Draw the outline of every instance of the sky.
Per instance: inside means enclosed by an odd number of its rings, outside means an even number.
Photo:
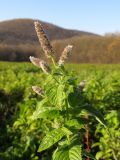
[[[120,0],[0,0],[0,21],[1,21],[18,18],[28,18],[37,19],[57,25],[63,27],[63,28],[74,29],[91,32],[103,35],[106,33],[116,32],[120,32]]]

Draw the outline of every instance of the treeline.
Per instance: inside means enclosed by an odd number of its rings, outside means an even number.
[[[38,56],[41,51],[40,46],[31,44],[27,44],[13,45],[4,44],[0,44],[0,60],[3,61],[19,61],[17,62],[25,61],[29,61],[29,56]]]
[[[120,63],[120,36],[118,35],[104,35],[106,36],[96,37],[75,37],[73,38],[60,41],[54,41],[53,45],[59,53],[60,54],[65,46],[68,44],[72,44],[73,46],[73,53],[70,59],[71,62],[82,63]]]
[[[59,58],[61,53],[66,45],[69,44],[73,45],[73,51],[72,55],[70,59],[70,62],[77,63],[120,63],[120,35],[104,35],[106,36],[96,37],[85,36],[81,37],[75,37],[63,40],[57,40],[52,42],[53,46],[54,47],[56,51],[56,55],[57,59]],[[29,56],[35,56],[39,57],[44,55],[42,55],[42,51],[39,45],[35,44],[24,44],[16,45],[0,44],[0,60],[3,61],[29,61]]]

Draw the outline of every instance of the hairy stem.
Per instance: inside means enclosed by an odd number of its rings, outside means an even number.
[[[89,129],[88,125],[85,125],[86,131],[86,136],[85,134],[86,140],[86,151],[89,152],[90,152],[89,139]],[[88,158],[87,156],[86,160],[90,160],[89,156]],[[88,115],[87,114],[86,119],[88,119]]]
[[[56,65],[53,57],[51,55],[52,64],[53,62],[54,67],[56,67]]]

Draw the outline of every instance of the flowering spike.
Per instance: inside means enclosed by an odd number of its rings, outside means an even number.
[[[42,48],[45,53],[46,57],[49,58],[53,57],[54,53],[54,51],[51,45],[49,39],[48,41],[47,35],[46,35],[42,26],[37,20],[36,22],[34,22],[36,32],[40,43]]]
[[[30,56],[30,61],[36,66],[42,69],[44,73],[48,74],[50,72],[50,68],[46,62],[45,61],[38,58],[37,58]]]
[[[42,95],[43,93],[43,89],[42,89],[37,86],[32,86],[33,91],[39,95]]]
[[[58,61],[59,66],[64,65],[65,61],[68,59],[71,54],[71,53],[73,46],[71,45],[69,45],[65,47],[60,58],[59,63]]]
[[[40,65],[44,73],[49,74],[50,72],[50,68],[46,62],[42,60],[40,63]]]
[[[40,68],[41,66],[40,65],[41,59],[30,56],[29,58],[32,63],[36,66]]]
[[[81,92],[84,88],[86,83],[86,80],[82,80],[79,84],[79,88]]]

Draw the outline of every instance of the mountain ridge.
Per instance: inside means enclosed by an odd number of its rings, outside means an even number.
[[[34,21],[38,21],[42,24],[44,29],[47,34],[49,39],[52,40],[58,40],[70,38],[76,36],[100,36],[98,35],[90,32],[80,31],[78,30],[66,29],[50,23],[39,20],[27,19],[14,19],[10,20],[2,21],[0,23],[0,43],[7,44],[26,44],[24,43],[33,44],[37,44],[38,42],[38,40],[35,32],[34,25]]]

